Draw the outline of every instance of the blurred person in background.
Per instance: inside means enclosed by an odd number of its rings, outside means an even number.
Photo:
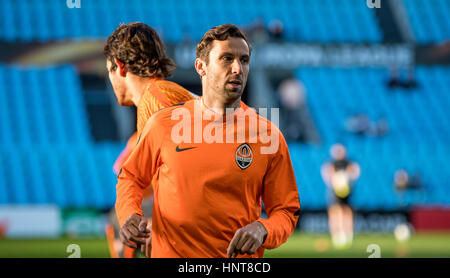
[[[264,24],[264,20],[262,17],[258,17],[243,31],[252,43],[257,44],[262,44],[268,42],[270,38],[270,35]]]
[[[305,87],[302,82],[294,78],[290,78],[283,81],[279,86],[278,90],[280,105],[280,126],[287,141],[305,141],[304,126],[303,128],[301,110],[304,108],[306,99]]]
[[[281,42],[283,41],[283,36],[284,36],[283,32],[284,30],[284,26],[281,20],[277,19],[274,19],[270,21],[268,25],[268,31],[270,38],[272,41]]]
[[[422,180],[420,174],[408,174],[407,170],[401,169],[399,169],[395,172],[394,177],[394,188],[400,199],[400,203],[402,207],[406,207],[407,205],[405,198],[404,200],[404,195],[407,191],[414,190],[420,190],[422,187]]]
[[[137,106],[137,130],[128,141],[126,146],[114,164],[113,169],[116,174],[120,172],[122,165],[128,158],[135,146],[146,122],[151,115],[162,108],[193,99],[194,95],[178,84],[165,80],[170,77],[175,69],[175,62],[166,56],[165,46],[154,29],[143,23],[136,22],[120,25],[109,37],[104,48],[104,54],[106,58],[106,66],[115,95],[119,104],[125,106]],[[112,209],[109,219],[109,223],[105,229],[110,251],[112,257],[131,257],[143,255],[135,253],[134,249],[124,246],[121,242],[119,234],[120,229],[114,209]],[[146,217],[151,217],[152,209],[151,186],[148,186],[142,205]],[[151,250],[151,237],[140,250],[148,256]],[[151,228],[151,219],[148,223],[149,231]]]
[[[400,169],[395,172],[394,177],[395,189],[399,191],[404,191],[410,189],[417,189],[421,188],[421,184],[422,184],[420,175],[419,174],[413,175],[410,176],[407,171],[403,169]]]
[[[401,87],[401,83],[399,79],[399,73],[398,69],[394,67],[395,68],[390,69],[389,74],[389,81],[387,82],[387,86],[390,90],[391,89],[398,87]]]
[[[281,20],[277,19],[272,20],[266,25],[263,17],[257,17],[244,31],[247,36],[252,43],[256,44],[262,44],[266,43],[270,41],[279,42],[283,42],[283,36],[284,26]]]
[[[347,118],[345,123],[345,127],[347,131],[358,135],[365,135],[366,133],[370,128],[371,122],[367,114],[362,113],[358,113]]]
[[[410,66],[405,69],[405,70],[407,74],[408,75],[406,80],[401,79],[400,76],[400,71],[397,67],[393,67],[390,71],[390,75],[389,80],[387,83],[387,87],[390,89],[400,88],[407,89],[414,89],[418,87],[419,85],[416,80],[415,77],[415,70],[414,66]]]
[[[364,113],[357,113],[347,118],[345,124],[345,129],[349,132],[359,135],[364,136],[382,136],[388,132],[389,126],[387,121],[384,117],[376,121],[372,121],[368,115]]]
[[[328,188],[327,193],[328,208],[329,226],[333,244],[337,248],[341,248],[351,246],[353,239],[353,212],[349,202],[349,200],[354,183],[360,176],[360,166],[355,162],[350,161],[347,157],[347,149],[341,144],[334,144],[330,150],[332,161],[326,163],[322,166],[321,171],[322,177]]]

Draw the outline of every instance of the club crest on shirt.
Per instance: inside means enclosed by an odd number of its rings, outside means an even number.
[[[244,170],[245,169],[249,167],[253,160],[253,154],[252,150],[248,144],[246,143],[242,143],[237,149],[235,155],[235,160],[240,169]]]

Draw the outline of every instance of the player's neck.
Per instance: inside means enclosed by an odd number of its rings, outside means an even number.
[[[131,96],[131,99],[135,106],[138,106],[139,103],[143,94],[144,94],[146,89],[153,78],[145,77],[140,77],[136,75],[131,75],[128,81],[128,89]]]
[[[231,112],[228,109],[232,108],[234,112],[234,110],[240,107],[241,98],[239,96],[237,99],[233,100],[226,100],[222,98],[218,98],[214,96],[211,96],[205,93],[202,97],[202,102],[204,106],[208,109],[213,111],[216,113],[224,115],[228,112]]]

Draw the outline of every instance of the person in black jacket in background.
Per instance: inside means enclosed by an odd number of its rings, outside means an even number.
[[[350,161],[347,157],[347,149],[341,144],[334,144],[330,150],[332,160],[324,164],[321,169],[322,176],[328,188],[327,193],[329,224],[333,245],[337,248],[344,248],[352,245],[353,238],[353,212],[349,202],[349,200],[354,182],[359,178],[360,172],[360,166],[355,162]]]

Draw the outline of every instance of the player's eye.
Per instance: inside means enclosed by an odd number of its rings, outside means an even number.
[[[228,62],[233,60],[234,59],[230,56],[223,56],[222,59],[223,60]]]
[[[247,57],[242,57],[240,60],[242,61],[240,62],[246,64],[249,63],[249,58]]]

